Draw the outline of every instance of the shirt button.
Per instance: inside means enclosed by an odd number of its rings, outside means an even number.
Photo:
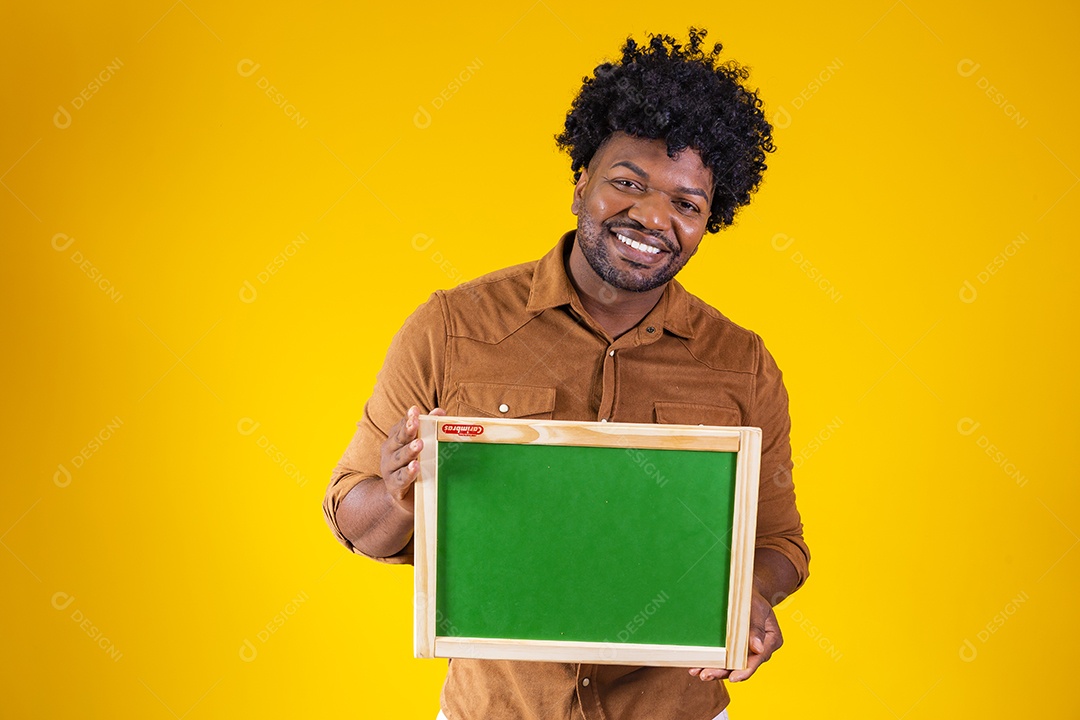
[[[610,350],[608,354],[610,355],[608,356],[614,356],[615,352],[614,350]]]
[[[655,332],[655,327],[651,326],[650,326],[646,328],[646,332],[651,334]]]
[[[601,418],[600,422],[608,422],[607,418]]]
[[[583,686],[587,686],[590,684],[590,680],[587,676],[581,680]]]
[[[498,408],[501,413],[505,413],[509,411],[509,406],[504,403],[499,405],[499,408]]]

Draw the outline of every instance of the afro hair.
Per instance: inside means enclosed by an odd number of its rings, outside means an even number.
[[[733,61],[719,62],[722,45],[717,42],[707,55],[702,48],[707,31],[690,27],[688,43],[684,46],[668,35],[650,35],[649,45],[641,46],[629,36],[623,46],[621,62],[597,65],[592,78],[584,77],[582,87],[566,117],[564,131],[555,138],[559,148],[570,153],[574,183],[603,143],[614,133],[620,131],[640,138],[665,140],[670,158],[687,148],[695,150],[713,174],[714,190],[706,231],[714,233],[733,222],[737,208],[748,204],[766,169],[765,154],[774,151],[771,124],[766,120],[758,94],[744,86],[750,70]]]

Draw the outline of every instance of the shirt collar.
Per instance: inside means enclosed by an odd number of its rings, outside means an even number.
[[[691,295],[677,280],[672,279],[668,284],[661,302],[666,303],[662,323],[666,331],[688,339],[694,337],[694,331],[690,319],[690,303]]]
[[[534,273],[527,310],[534,313],[539,313],[543,310],[573,303],[578,298],[567,274],[564,260],[570,244],[574,241],[575,231],[569,231],[562,236],[556,246],[538,261]]]
[[[537,262],[527,307],[528,311],[538,314],[546,309],[570,304],[580,311],[580,301],[567,273],[564,259],[575,236],[575,231],[569,231],[562,236],[556,246]],[[685,338],[692,338],[694,334],[690,319],[690,294],[674,279],[669,282],[661,299],[643,321],[662,325],[667,331]]]

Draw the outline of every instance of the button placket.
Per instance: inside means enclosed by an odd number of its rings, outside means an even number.
[[[597,666],[583,664],[578,666],[578,681],[577,694],[582,715],[587,720],[601,720],[607,716],[601,706],[597,686],[595,682]]]
[[[602,392],[601,401],[598,414],[598,421],[605,422],[610,420],[613,413],[613,407],[616,387],[615,386],[616,372],[615,374],[616,351],[613,347],[609,346],[603,361]]]

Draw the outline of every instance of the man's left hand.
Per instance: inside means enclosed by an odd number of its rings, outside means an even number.
[[[766,662],[783,643],[780,627],[772,607],[766,598],[755,588],[751,600],[749,631],[750,636],[747,667],[740,670],[734,670],[711,668],[690,668],[689,673],[704,681],[709,681],[726,678],[732,682],[739,682],[750,678],[762,663]]]

